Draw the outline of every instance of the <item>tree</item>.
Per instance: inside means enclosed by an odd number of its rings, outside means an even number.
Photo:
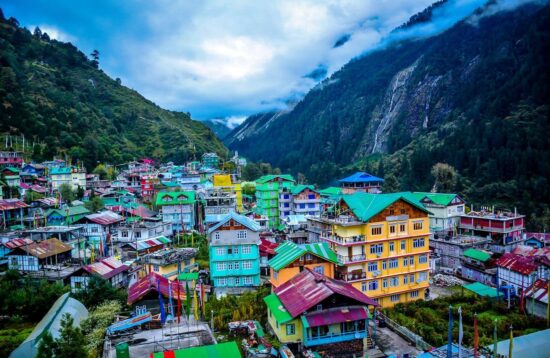
[[[46,330],[46,333],[40,341],[37,352],[35,358],[51,358],[55,356],[57,351],[58,351],[58,347],[57,343],[53,338],[50,332]]]
[[[126,290],[121,290],[113,287],[109,281],[95,277],[92,277],[89,281],[86,289],[80,291],[73,295],[75,298],[80,301],[89,309],[97,306],[107,301],[117,301],[125,305],[127,298]]]
[[[61,325],[60,338],[56,340],[58,351],[55,357],[85,357],[87,354],[85,347],[86,343],[85,338],[80,328],[74,326],[74,319],[70,314],[66,313],[62,316]]]
[[[98,50],[96,49],[94,49],[91,54],[92,60],[92,62],[93,66],[97,68],[99,64],[99,56],[100,54]]]
[[[84,205],[89,211],[94,213],[104,208],[104,206],[103,202],[101,198],[97,196],[92,196],[89,201],[85,202]]]
[[[34,30],[33,35],[38,38],[41,38],[42,34],[42,33],[41,29],[37,26]]]
[[[384,183],[382,188],[383,192],[388,193],[396,192],[400,191],[400,184],[396,176],[392,173],[387,175],[384,180]]]
[[[242,193],[247,195],[254,196],[255,192],[256,192],[256,188],[254,184],[246,184],[242,186]]]
[[[433,191],[438,192],[449,192],[454,190],[457,180],[457,175],[456,171],[454,167],[445,163],[437,163],[431,168],[431,173],[435,180],[433,188]]]
[[[62,200],[65,200],[65,202],[69,203],[75,200],[75,195],[73,191],[71,186],[68,184],[62,184],[59,188],[59,193],[61,194]]]
[[[78,186],[76,191],[76,195],[75,193],[77,199],[81,200],[84,196],[85,192],[84,188],[83,188],[80,186]]]

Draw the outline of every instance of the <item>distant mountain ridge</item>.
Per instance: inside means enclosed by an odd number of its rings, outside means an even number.
[[[222,156],[228,151],[210,129],[200,122],[192,120],[187,113],[164,110],[135,91],[122,85],[119,79],[113,80],[97,67],[96,63],[90,60],[72,44],[51,40],[48,35],[37,31],[33,34],[20,26],[15,18],[5,19],[0,9],[0,132],[24,134],[28,141],[37,143],[32,157],[37,160],[49,159],[54,155],[64,155],[83,162],[91,170],[100,162],[119,163],[136,158],[145,157],[180,163],[204,152],[216,152]]]
[[[457,190],[461,190],[472,200],[524,207],[534,203],[539,214],[550,202],[550,166],[540,164],[550,162],[549,120],[550,105],[550,10],[548,3],[533,2],[508,11],[491,11],[500,3],[492,0],[487,6],[439,35],[428,38],[402,41],[354,60],[323,81],[290,110],[283,112],[258,114],[250,117],[224,139],[228,147],[255,161],[265,161],[285,171],[304,174],[313,182],[326,183],[354,168],[366,169],[381,174],[394,174],[404,190],[430,190],[434,182],[429,171],[436,162],[447,162],[457,168],[460,178]],[[428,16],[418,16],[417,21],[425,22]]]

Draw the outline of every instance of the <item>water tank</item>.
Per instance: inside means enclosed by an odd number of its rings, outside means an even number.
[[[116,345],[116,358],[130,358],[129,347],[129,346],[127,343],[123,342]]]

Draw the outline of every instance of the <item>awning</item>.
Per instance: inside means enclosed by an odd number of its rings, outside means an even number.
[[[367,310],[363,307],[343,307],[335,309],[324,310],[308,314],[304,317],[309,327],[315,327],[345,322],[363,320],[367,319],[368,315]]]

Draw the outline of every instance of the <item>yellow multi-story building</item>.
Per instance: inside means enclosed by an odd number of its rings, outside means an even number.
[[[215,174],[212,178],[213,186],[216,188],[221,188],[235,193],[236,199],[236,205],[238,213],[243,211],[242,192],[241,183],[236,180],[235,176],[227,174]]]
[[[400,302],[407,302],[425,298],[426,290],[429,286],[429,211],[409,192],[386,194],[372,194],[359,192],[351,195],[343,195],[336,204],[324,211],[320,218],[309,218],[309,228],[312,239],[328,242],[337,254],[339,262],[344,265],[337,268],[336,277],[350,283],[371,298],[376,299],[382,307],[390,307]]]

